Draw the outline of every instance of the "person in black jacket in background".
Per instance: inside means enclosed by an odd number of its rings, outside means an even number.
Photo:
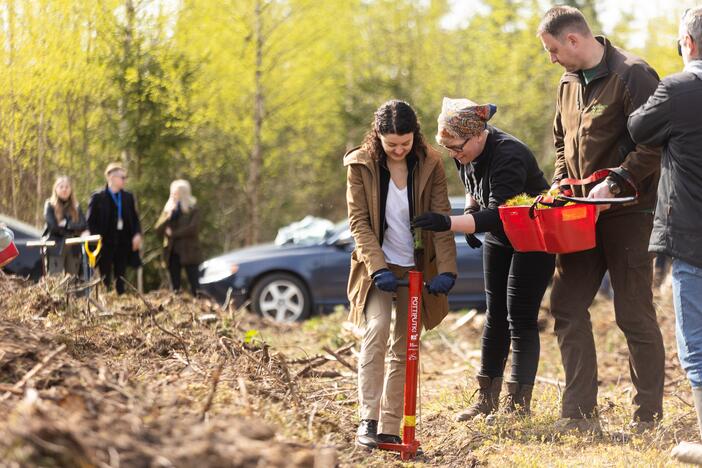
[[[660,82],[655,92],[645,104],[631,114],[628,119],[628,128],[632,138],[637,144],[663,146],[661,174],[649,251],[673,257],[672,271],[673,297],[676,316],[676,333],[679,359],[692,385],[695,406],[702,435],[702,320],[702,211],[702,119],[699,114],[702,104],[702,7],[686,11],[681,21],[678,39],[678,52],[685,64],[683,72],[668,76]]]
[[[540,304],[554,269],[555,262],[554,255],[542,252],[516,252],[506,236],[498,212],[498,205],[519,194],[537,195],[548,189],[548,184],[533,155],[526,145],[514,137],[486,123],[497,109],[494,105],[478,105],[467,99],[452,99],[444,98],[436,140],[454,158],[460,177],[466,188],[467,214],[450,217],[439,213],[426,213],[415,218],[413,223],[415,227],[436,231],[450,230],[469,234],[486,232],[483,254],[487,315],[482,339],[481,368],[477,378],[479,386],[479,398],[475,404],[456,416],[459,421],[469,420],[479,415],[487,415],[497,410],[505,365],[511,345],[512,351],[512,374],[507,384],[508,394],[505,411],[526,414],[530,412],[531,396],[539,361],[540,343],[537,322]]]
[[[124,190],[127,172],[120,163],[110,163],[105,172],[107,183],[105,189],[94,192],[90,198],[87,215],[88,225],[91,234],[100,234],[102,238],[102,248],[98,261],[99,270],[107,287],[111,285],[113,268],[116,281],[116,290],[118,294],[123,294],[125,287],[122,278],[125,274],[127,265],[137,267],[141,265],[139,250],[142,243],[141,228],[133,194]]]
[[[46,200],[44,209],[45,229],[43,236],[48,239],[56,242],[55,246],[48,248],[47,265],[47,274],[61,274],[65,272],[74,275],[79,274],[80,260],[80,246],[64,246],[65,238],[78,236],[87,229],[86,220],[77,201],[69,178],[65,176],[59,176],[53,186],[51,197]]]

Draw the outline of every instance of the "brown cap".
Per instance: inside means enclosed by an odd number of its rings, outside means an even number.
[[[104,173],[106,177],[108,177],[110,173],[115,172],[113,171],[120,170],[125,172],[126,173],[127,172],[123,164],[121,163],[114,162],[109,164],[108,164],[107,168],[106,168]]]

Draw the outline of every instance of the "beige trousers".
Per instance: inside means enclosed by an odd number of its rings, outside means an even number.
[[[365,327],[361,345],[358,374],[359,402],[359,414],[361,419],[379,420],[378,433],[399,435],[403,414],[407,323],[408,287],[399,287],[396,293],[383,292],[372,286],[365,307]],[[390,265],[390,269],[398,278],[407,279],[410,268]],[[393,314],[393,297],[396,297],[395,319],[391,335],[391,329]],[[388,368],[386,373],[386,355],[388,359]]]

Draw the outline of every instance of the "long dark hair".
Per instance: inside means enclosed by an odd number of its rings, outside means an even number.
[[[386,135],[390,134],[403,135],[410,133],[414,134],[413,144],[410,154],[416,154],[420,152],[426,153],[427,148],[416,113],[412,107],[407,102],[400,100],[390,100],[381,105],[375,112],[371,130],[366,134],[361,148],[368,153],[375,160],[384,160],[386,156],[380,140],[380,135]]]

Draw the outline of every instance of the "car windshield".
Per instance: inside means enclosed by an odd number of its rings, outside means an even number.
[[[329,231],[328,235],[324,241],[328,244],[332,244],[336,243],[340,241],[344,243],[348,243],[353,242],[349,226],[348,220],[344,220],[335,224],[333,230]]]
[[[348,220],[344,220],[334,224],[330,220],[309,215],[299,221],[294,222],[279,229],[276,237],[274,241],[276,245],[316,245],[326,243],[347,242],[352,242],[352,238],[348,224]],[[463,208],[465,199],[459,196],[455,196],[450,198],[452,210],[452,215],[459,215],[463,213]],[[463,237],[462,233],[459,237]]]
[[[277,245],[313,245],[322,243],[331,235],[335,232],[336,226],[329,220],[311,216],[307,216],[301,220],[280,228],[274,242]]]

